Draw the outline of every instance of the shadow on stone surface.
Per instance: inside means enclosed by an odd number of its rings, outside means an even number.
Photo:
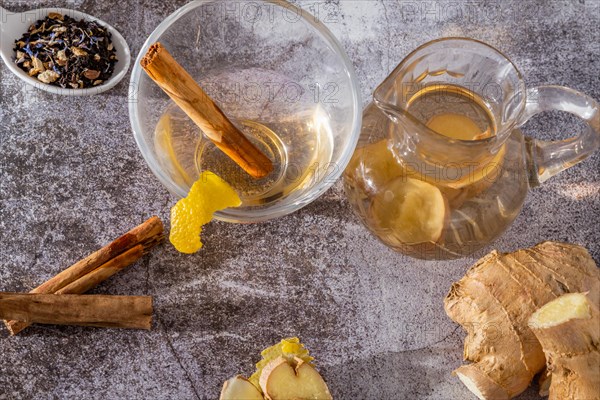
[[[402,399],[437,400],[466,399],[476,398],[462,384],[456,384],[458,378],[448,379],[452,370],[460,365],[460,360],[457,360],[457,349],[435,348],[423,349],[384,353],[365,359],[358,359],[339,365],[329,367],[323,372],[334,398],[373,400],[398,400]],[[537,394],[537,390],[531,388],[516,398],[520,400],[531,400],[540,398]]]

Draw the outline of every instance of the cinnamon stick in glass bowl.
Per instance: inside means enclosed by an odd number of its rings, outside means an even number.
[[[228,118],[223,112],[189,74],[171,55],[161,43],[154,43],[149,48],[141,62],[142,67],[153,81],[193,120],[213,143],[250,175],[257,179],[265,177],[273,171],[272,161],[250,142],[247,138]]]

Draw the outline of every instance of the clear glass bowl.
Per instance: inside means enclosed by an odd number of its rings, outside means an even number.
[[[259,222],[289,214],[312,202],[327,190],[339,178],[351,157],[360,133],[362,110],[359,87],[352,65],[338,42],[328,29],[309,13],[283,1],[230,2],[201,0],[187,4],[162,22],[145,42],[135,63],[131,78],[129,104],[130,118],[136,141],[145,159],[154,173],[170,192],[181,197],[185,196],[201,171],[208,169],[224,178],[240,192],[244,203],[242,207],[218,212],[215,217],[226,222]],[[264,152],[274,161],[275,172],[263,180],[253,181],[209,142],[200,130],[172,102],[141,68],[140,61],[150,45],[160,41],[173,56],[207,92],[238,127]]]

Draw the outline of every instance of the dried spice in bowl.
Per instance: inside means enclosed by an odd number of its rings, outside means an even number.
[[[117,59],[111,39],[111,33],[103,26],[94,21],[76,20],[68,16],[57,13],[50,13],[47,17],[30,26],[27,32],[19,39],[15,41],[15,63],[31,76],[35,76],[41,82],[64,88],[88,88],[102,84],[112,76]]]

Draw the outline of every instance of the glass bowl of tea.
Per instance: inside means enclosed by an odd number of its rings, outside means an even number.
[[[180,197],[186,196],[194,183],[205,170],[217,174],[237,191],[242,201],[242,206],[217,212],[215,218],[229,222],[259,222],[287,215],[314,201],[336,182],[350,160],[360,134],[362,111],[359,86],[351,63],[336,38],[315,16],[284,1],[227,2],[203,0],[189,3],[167,18],[149,37],[141,50],[132,72],[129,101],[130,118],[136,141],[150,168],[169,191]],[[266,177],[253,178],[220,150],[198,126],[147,75],[140,64],[151,45],[161,43],[253,145],[271,160],[274,168]]]

